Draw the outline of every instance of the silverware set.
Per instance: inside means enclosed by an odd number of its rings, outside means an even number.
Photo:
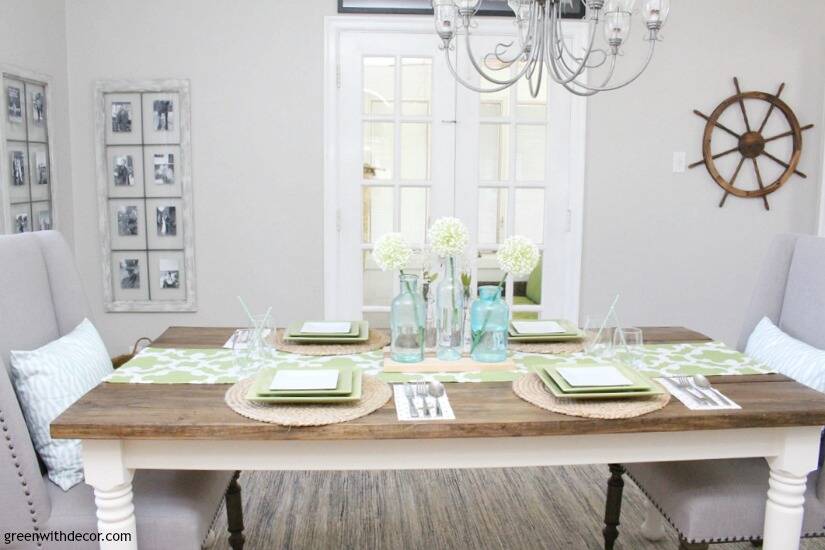
[[[733,404],[730,400],[713,387],[705,376],[701,375],[695,375],[693,376],[678,376],[670,377],[669,380],[679,388],[689,395],[697,403],[701,405],[724,406],[732,406]]]
[[[443,417],[443,413],[440,402],[440,398],[445,394],[445,388],[440,382],[435,381],[431,382],[404,382],[404,394],[407,399],[409,411],[412,418],[428,417],[435,418],[439,418]]]

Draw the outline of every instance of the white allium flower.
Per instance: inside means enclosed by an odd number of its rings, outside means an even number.
[[[537,246],[529,239],[525,237],[516,235],[506,239],[499,249],[497,255],[497,261],[502,271],[512,274],[515,277],[523,277],[529,275],[535,268],[539,262],[540,256]]]
[[[405,268],[412,254],[412,250],[407,242],[400,233],[388,233],[379,238],[376,243],[373,252],[373,258],[382,271],[395,270],[401,270]]]
[[[464,253],[469,241],[469,233],[466,227],[458,218],[444,217],[435,221],[429,231],[429,237],[432,248],[439,257],[450,257],[459,256]]]

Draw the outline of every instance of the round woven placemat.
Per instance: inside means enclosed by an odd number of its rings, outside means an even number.
[[[225,403],[237,413],[247,418],[264,422],[288,426],[320,426],[345,422],[365,416],[382,407],[392,396],[392,391],[389,385],[371,376],[364,375],[362,381],[362,399],[352,402],[329,404],[270,404],[249,401],[245,397],[254,381],[254,377],[239,381],[228,389],[225,395]]]
[[[572,353],[580,352],[584,350],[584,342],[580,341],[564,342],[544,342],[538,343],[516,342],[510,341],[507,346],[511,351],[527,353],[553,354]]]
[[[303,355],[318,356],[348,355],[368,352],[382,349],[391,343],[388,334],[382,330],[369,329],[369,339],[363,342],[348,344],[318,344],[306,343],[302,344],[284,341],[283,337],[284,329],[278,329],[275,335],[274,348],[280,351]]]
[[[637,417],[664,408],[670,400],[670,395],[666,392],[662,394],[647,398],[600,400],[587,400],[559,399],[546,390],[543,382],[534,372],[513,381],[513,390],[518,397],[532,404],[549,411],[572,416],[602,419],[620,419]]]

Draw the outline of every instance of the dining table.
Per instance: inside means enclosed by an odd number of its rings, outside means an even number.
[[[770,467],[763,545],[766,550],[788,550],[798,548],[803,515],[803,499],[807,474],[817,468],[821,428],[825,423],[825,396],[779,374],[711,376],[713,385],[742,407],[734,410],[691,410],[674,398],[661,410],[633,418],[606,420],[563,415],[543,410],[517,397],[510,382],[452,383],[445,385],[456,419],[421,422],[399,422],[392,399],[372,414],[348,422],[316,427],[288,427],[248,419],[236,413],[224,403],[227,384],[98,384],[51,423],[52,438],[81,439],[86,482],[94,488],[99,532],[132,534],[128,541],[101,543],[101,548],[138,549],[132,493],[133,472],[140,469],[318,471],[501,468],[765,457]],[[221,348],[235,328],[170,327],[151,346],[161,348]],[[706,342],[709,338],[693,330],[677,327],[643,327],[645,343]]]

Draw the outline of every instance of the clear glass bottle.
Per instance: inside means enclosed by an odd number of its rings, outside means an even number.
[[[425,311],[424,302],[418,287],[419,278],[415,275],[400,274],[400,294],[392,301],[390,318],[391,332],[391,354],[393,360],[406,363],[413,363],[422,361],[424,356],[424,329]]]
[[[506,360],[507,356],[509,316],[509,308],[506,302],[502,299],[500,286],[482,286],[478,289],[479,297],[473,304],[471,308],[471,329],[472,333],[471,356],[475,361],[492,363]]]
[[[460,359],[462,355],[464,322],[464,289],[459,277],[459,273],[456,259],[451,257],[445,259],[443,266],[443,274],[437,285],[436,300],[437,357],[442,360],[451,361]]]

